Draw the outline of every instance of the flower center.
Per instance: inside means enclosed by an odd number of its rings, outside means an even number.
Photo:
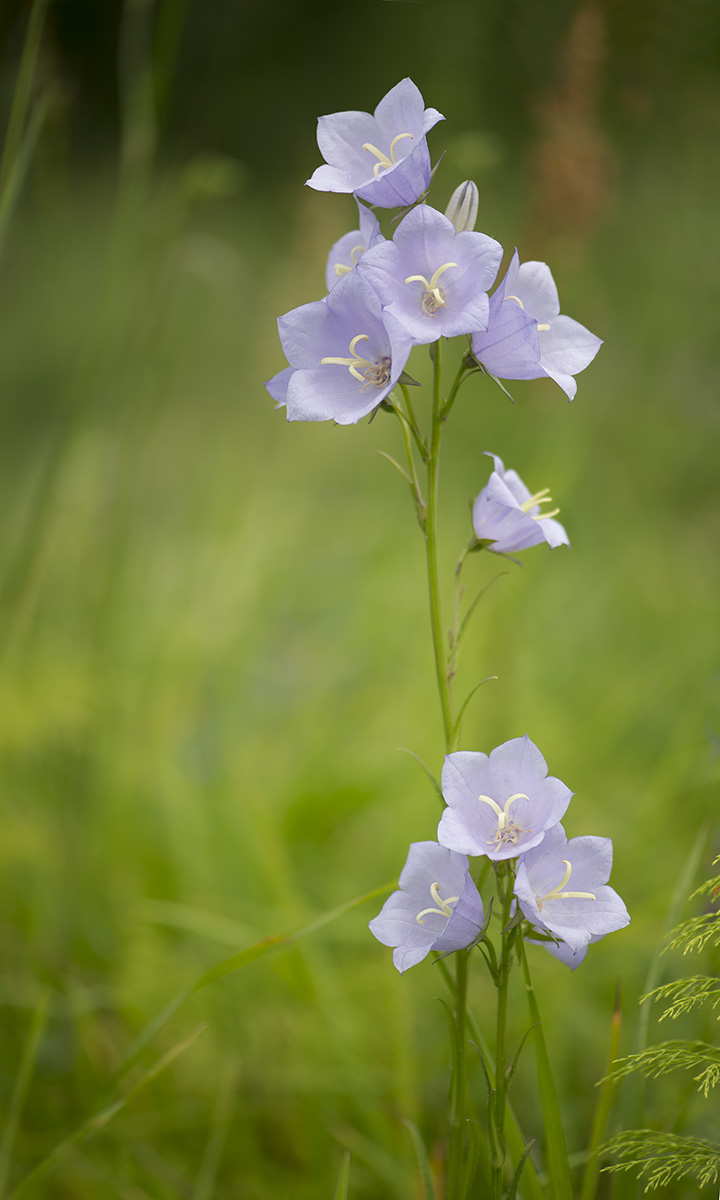
[[[596,896],[594,893],[579,891],[564,891],[563,889],[570,879],[572,869],[570,861],[562,860],[565,867],[565,872],[563,878],[559,884],[547,894],[540,896],[536,895],[535,897],[539,911],[542,911],[543,903],[549,900],[554,900],[572,898],[586,898],[592,900],[596,900]]]
[[[483,795],[478,796],[479,802],[488,804],[497,815],[498,823],[494,838],[485,844],[492,845],[496,848],[511,844],[515,846],[518,842],[520,834],[530,832],[530,830],[521,828],[518,824],[510,819],[509,810],[512,803],[516,800],[521,798],[529,801],[529,797],[523,793],[517,793],[509,797],[505,804],[503,809],[490,797]]]
[[[334,271],[337,276],[340,277],[352,270],[352,267],[339,262],[334,264]],[[358,245],[352,248],[350,256],[354,267],[357,265],[357,261],[355,257],[356,253],[361,256],[364,252],[364,248],[362,245]]]
[[[504,297],[504,301],[511,300],[515,301],[520,307],[520,308],[524,310],[524,306],[520,298],[511,294]],[[544,323],[538,323],[537,328],[538,332],[542,332],[549,331],[551,327],[550,324]]]
[[[429,907],[420,911],[417,915],[416,919],[419,924],[424,924],[424,917],[429,914],[433,913],[450,918],[452,911],[451,905],[458,901],[459,897],[450,897],[445,900],[440,897],[438,881],[430,884],[430,893],[432,898],[438,907]]]
[[[438,285],[439,278],[449,268],[458,268],[458,263],[448,262],[437,269],[429,281],[423,275],[413,275],[405,279],[406,284],[415,281],[421,282],[425,287],[422,298],[422,308],[426,315],[433,316],[439,308],[446,306],[445,293]]]
[[[360,391],[364,392],[367,387],[372,385],[378,388],[384,387],[391,378],[391,358],[383,357],[376,361],[372,361],[357,354],[356,349],[357,342],[364,340],[369,341],[369,335],[359,334],[354,337],[349,345],[350,357],[325,357],[321,359],[321,365],[328,364],[347,366],[352,376],[364,384]]]
[[[363,143],[362,148],[368,151],[378,159],[373,168],[373,176],[376,178],[380,170],[390,168],[396,164],[394,152],[397,142],[407,137],[414,141],[412,133],[407,132],[396,135],[392,140],[389,151],[389,156],[369,142]]]
[[[534,520],[538,521],[553,517],[559,513],[560,509],[557,507],[551,511],[542,513],[530,514],[529,511],[532,507],[545,503],[552,503],[552,499],[549,494],[550,488],[544,488],[531,496],[520,505],[521,511],[531,516]]]

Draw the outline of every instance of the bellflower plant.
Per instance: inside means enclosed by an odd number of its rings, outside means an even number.
[[[487,549],[497,553],[512,553],[545,542],[554,547],[569,543],[565,529],[554,517],[560,509],[544,510],[541,506],[553,503],[548,487],[532,494],[514,470],[506,470],[500,457],[490,453],[494,463],[494,469],[487,484],[476,498],[472,510],[472,519],[475,536],[481,542],[488,542]]]
[[[578,389],[574,377],[592,362],[602,342],[576,321],[561,315],[556,285],[547,264],[536,262],[520,263],[516,249],[506,275],[491,298],[489,323],[486,330],[474,334],[472,345],[474,357],[490,374],[505,380],[527,380],[546,376],[558,383],[571,401]]]
[[[484,920],[483,904],[474,882],[469,874],[467,857],[447,849],[435,842],[411,843],[406,864],[399,878],[399,889],[389,897],[379,915],[370,922],[369,927],[376,938],[384,945],[394,947],[393,963],[401,973],[420,962],[431,950],[445,953],[467,948],[481,934]]]
[[[327,297],[299,306],[278,319],[278,329],[288,364],[265,385],[289,420],[331,420],[347,426],[381,410],[395,419],[402,439],[403,464],[386,455],[408,487],[426,558],[431,636],[445,752],[440,785],[427,767],[443,806],[435,841],[412,842],[398,885],[369,926],[375,938],[393,950],[393,963],[401,973],[431,957],[450,987],[453,1062],[444,1179],[438,1190],[449,1200],[515,1200],[519,1187],[526,1200],[571,1200],[576,1192],[526,947],[539,944],[573,969],[584,959],[589,945],[628,924],[627,909],[608,883],[613,849],[607,837],[567,838],[561,824],[573,792],[550,774],[543,754],[528,736],[510,738],[487,754],[461,747],[462,725],[473,690],[458,704],[454,692],[458,656],[487,583],[468,605],[460,580],[463,564],[473,549],[508,554],[545,542],[553,547],[569,543],[546,486],[533,493],[496,453],[490,478],[472,505],[473,538],[462,552],[453,577],[455,603],[450,628],[443,614],[438,527],[440,446],[451,412],[468,379],[488,373],[499,379],[553,378],[571,399],[577,390],[574,376],[593,360],[601,341],[577,322],[561,315],[554,280],[545,263],[520,263],[516,250],[503,280],[491,296],[503,248],[487,233],[476,231],[478,192],[471,180],[457,187],[444,214],[423,201],[432,180],[426,134],[442,117],[435,109],[426,109],[418,88],[406,78],[387,94],[373,113],[346,112],[320,118],[317,139],[326,161],[307,182],[316,189],[355,194],[360,226],[333,246],[326,267]],[[520,964],[536,1056],[545,1127],[543,1175],[507,1101],[524,1037],[508,1030],[510,980],[515,966]],[[473,1038],[481,1057],[488,1098],[482,1111],[470,1105],[467,1000],[470,960],[487,969],[496,998],[491,1046],[481,1030]],[[412,351],[428,344],[433,378],[426,404],[411,398],[405,366]],[[450,387],[442,383],[446,340],[462,338]],[[384,229],[366,204],[404,209]],[[582,1200],[593,1200],[591,1163],[581,1191]]]
[[[431,343],[441,338],[471,333],[487,327],[489,311],[487,291],[494,281],[502,256],[502,247],[493,239],[481,233],[466,231],[459,232],[447,217],[427,205],[420,205],[412,210],[399,225],[392,240],[377,244],[363,256],[358,268],[376,291],[384,307],[407,329],[416,344]]]
[[[426,134],[444,117],[434,108],[425,109],[422,95],[414,83],[407,77],[398,84],[380,101],[373,114],[357,111],[347,111],[320,117],[318,121],[317,141],[326,164],[317,168],[307,183],[316,190],[354,194],[370,204],[384,208],[414,204],[429,187],[432,172]]]
[[[357,205],[359,212],[359,229],[347,233],[335,243],[330,251],[326,267],[326,285],[328,293],[333,289],[339,278],[353,270],[364,252],[378,241],[384,240],[380,231],[379,222],[370,209],[358,201]]]

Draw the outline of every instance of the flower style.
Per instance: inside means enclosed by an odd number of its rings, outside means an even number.
[[[385,903],[379,915],[369,922],[369,928],[376,938],[385,945],[394,947],[393,963],[401,973],[420,962],[431,950],[449,952],[465,948],[475,940],[482,930],[484,918],[482,901],[468,870],[468,858],[431,841],[411,844],[407,861],[399,880],[400,890],[393,893]]]
[[[446,757],[442,772],[442,791],[448,806],[443,814],[438,827],[438,840],[442,845],[458,852],[475,856],[486,856],[495,861],[514,858],[540,843],[548,831],[561,820],[573,794],[559,779],[549,776],[545,760],[533,742],[526,736],[508,741],[492,751],[489,756],[479,752],[455,752]]]
[[[538,929],[556,935],[576,955],[590,942],[625,926],[631,921],[626,908],[616,891],[607,885],[612,865],[612,844],[610,839],[591,836],[578,837],[568,840],[562,826],[557,825],[548,831],[541,844],[528,851],[518,863],[514,891],[525,917]]]
[[[319,117],[317,140],[326,164],[316,169],[307,184],[317,190],[355,194],[372,205],[389,208],[413,204],[427,189],[431,180],[431,166],[426,136],[430,129],[445,117],[433,108],[425,109],[422,95],[414,83],[408,77],[398,84],[380,101],[373,114],[357,111],[347,111]]]
[[[265,384],[279,407],[287,405],[287,420],[333,420],[340,425],[354,424],[378,406],[394,387],[403,370],[412,346],[412,339],[392,316],[382,312],[380,302],[369,284],[354,271],[341,278],[325,300],[312,302],[295,309],[278,319],[279,335],[290,365]]]
[[[378,243],[362,257],[358,269],[378,293],[384,307],[408,330],[416,344],[432,343],[443,336],[466,334],[487,328],[489,309],[487,290],[493,283],[502,257],[502,248],[495,240],[481,233],[470,231],[457,232],[449,218],[429,206],[421,205],[411,211],[398,226],[392,241]]]
[[[484,452],[493,458],[494,468],[488,483],[477,496],[472,509],[473,530],[480,541],[489,540],[488,549],[496,553],[511,553],[531,547],[545,541],[552,547],[570,543],[564,526],[552,518],[560,511],[556,508],[542,512],[542,505],[553,504],[548,487],[532,494],[514,470],[505,470],[503,462],[497,455]]]
[[[577,386],[574,376],[588,366],[597,353],[602,341],[577,322],[561,314],[556,286],[548,265],[538,262],[520,264],[516,249],[505,277],[490,299],[490,317],[487,329],[474,335],[472,344],[475,358],[491,374],[501,379],[527,380],[546,376],[556,381],[571,401],[576,394]]]
[[[329,254],[326,267],[326,285],[328,293],[332,290],[339,278],[353,270],[363,253],[378,242],[385,240],[380,232],[379,221],[369,209],[358,201],[357,205],[359,212],[359,228],[345,235],[334,244]]]

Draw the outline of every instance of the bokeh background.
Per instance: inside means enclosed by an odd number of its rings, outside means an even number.
[[[33,74],[15,206],[3,212],[0,272],[0,628],[1,913],[0,1191],[9,1196],[45,1156],[54,1155],[21,1195],[56,1198],[315,1198],[332,1196],[344,1149],[350,1149],[353,1200],[413,1200],[421,1194],[405,1118],[415,1119],[439,1160],[448,1070],[442,979],[428,962],[401,979],[365,926],[382,901],[363,904],[187,998],[155,1029],[147,1025],[216,963],[266,937],[302,927],[397,877],[410,841],[435,836],[438,802],[404,745],[438,769],[443,747],[426,611],[422,542],[402,483],[378,451],[400,454],[398,429],[386,414],[355,428],[287,425],[262,386],[284,363],[274,326],[277,314],[322,295],[327,249],[354,224],[353,201],[302,187],[318,162],[315,117],[345,108],[369,109],[406,74],[448,119],[431,133],[436,207],[468,176],[481,190],[479,227],[522,255],[551,263],[565,310],[606,340],[571,406],[550,380],[512,386],[515,403],[476,377],[463,388],[445,436],[442,488],[443,569],[448,601],[453,563],[469,531],[467,503],[488,479],[487,449],[497,452],[535,488],[552,485],[573,549],[531,551],[486,593],[459,672],[459,692],[494,674],[469,707],[462,746],[484,750],[527,731],[574,793],[567,830],[613,837],[614,883],[632,912],[632,926],[595,947],[574,975],[538,949],[533,963],[574,1155],[585,1147],[597,1080],[605,1071],[614,991],[623,989],[623,1049],[633,1048],[640,996],[681,875],[704,829],[698,877],[718,851],[718,409],[720,16],[716,0],[368,0],[361,6],[302,0],[49,0]],[[681,1079],[653,1089],[645,1123],[712,1135],[718,1123]],[[5,0],[0,11],[0,113],[7,128],[32,6]],[[531,1136],[540,1135],[530,1054],[512,1097]],[[476,963],[472,1006],[479,1021],[493,1009],[489,985]],[[483,587],[499,564],[479,555],[467,567],[468,587]],[[528,1024],[519,994],[511,1015],[516,1043]],[[716,1037],[713,1019],[696,1019],[683,1032]],[[633,1120],[631,1089],[614,1125]],[[661,976],[688,968],[666,955]]]

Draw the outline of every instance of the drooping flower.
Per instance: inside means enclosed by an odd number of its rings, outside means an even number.
[[[508,741],[492,751],[489,756],[479,752],[456,752],[446,756],[442,772],[442,791],[447,805],[438,828],[438,840],[442,845],[458,852],[475,856],[484,855],[495,861],[514,858],[542,842],[546,832],[561,820],[573,794],[559,779],[549,776],[546,762],[535,744],[526,736]]]
[[[477,496],[472,509],[473,528],[477,539],[491,541],[486,549],[498,553],[511,553],[531,547],[545,541],[552,547],[570,543],[565,528],[553,518],[559,509],[543,511],[542,506],[553,502],[546,487],[533,495],[514,470],[505,470],[503,462],[497,455],[484,452],[493,458],[494,468],[488,483]]]
[[[369,922],[369,929],[381,943],[394,948],[393,963],[401,973],[420,962],[432,950],[444,953],[466,948],[479,936],[484,921],[482,900],[469,873],[467,857],[447,849],[435,842],[429,841],[411,844],[406,864],[399,878],[400,890],[393,893],[385,903],[379,915]]]
[[[287,420],[333,420],[340,425],[353,424],[376,408],[394,387],[403,370],[413,342],[403,327],[390,315],[383,313],[379,299],[368,283],[355,270],[342,278],[325,300],[312,302],[291,311],[278,319],[278,328],[283,348],[290,364],[265,384],[279,407],[287,405]]]
[[[602,341],[577,322],[561,314],[557,289],[548,265],[540,262],[528,262],[520,265],[516,249],[505,277],[490,299],[490,314],[487,329],[474,335],[472,344],[474,357],[491,374],[501,379],[528,380],[545,376],[554,379],[572,401],[578,387],[573,377],[588,366],[597,353]]]
[[[366,206],[357,201],[359,213],[359,229],[354,230],[340,238],[331,248],[326,265],[326,290],[330,292],[337,283],[339,278],[353,270],[366,250],[384,239],[381,233],[378,220]]]
[[[388,92],[375,109],[374,115],[359,111],[347,111],[320,117],[318,121],[317,141],[326,164],[316,169],[307,184],[317,190],[355,194],[372,205],[389,208],[413,204],[428,188],[431,178],[431,166],[426,136],[430,129],[445,117],[433,108],[425,109],[422,95],[414,83],[407,77]]]
[[[579,953],[589,942],[626,926],[631,921],[625,905],[614,889],[607,885],[612,865],[612,844],[610,839],[591,836],[577,837],[568,841],[562,825],[557,825],[545,835],[541,844],[524,854],[517,867],[514,891],[524,915],[536,928],[554,934],[574,953]]]
[[[416,344],[432,343],[442,336],[450,337],[486,328],[489,310],[487,291],[494,281],[502,255],[502,248],[495,240],[481,233],[469,231],[458,232],[447,217],[427,205],[418,205],[399,224],[392,240],[377,244],[362,257],[358,269],[378,293],[385,309],[404,325]]]

